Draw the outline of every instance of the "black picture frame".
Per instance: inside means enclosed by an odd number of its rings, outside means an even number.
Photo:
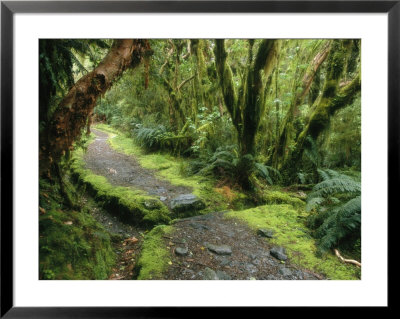
[[[359,1],[1,1],[1,282],[1,317],[12,318],[100,318],[164,317],[171,318],[185,316],[190,317],[186,308],[173,307],[169,308],[93,307],[82,308],[78,307],[63,307],[59,308],[41,307],[28,308],[22,307],[14,307],[13,298],[13,154],[13,23],[14,13],[124,13],[129,12],[144,13],[148,12],[169,13],[207,13],[211,12],[220,13],[228,12],[243,13],[255,13],[259,12],[272,13],[388,13],[388,160],[388,218],[390,218],[389,212],[395,213],[397,192],[399,185],[399,161],[400,127],[399,122],[400,76],[400,0],[392,1]],[[205,309],[195,311],[196,315],[202,314]],[[222,309],[226,315],[226,309]]]

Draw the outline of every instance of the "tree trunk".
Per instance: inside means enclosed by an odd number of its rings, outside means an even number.
[[[276,168],[280,169],[278,163],[283,162],[286,155],[287,147],[291,139],[290,138],[291,133],[294,127],[293,124],[295,117],[298,112],[299,106],[303,103],[304,99],[309,92],[315,76],[320,67],[327,57],[331,47],[331,42],[327,41],[320,51],[316,54],[307,70],[302,79],[299,88],[301,89],[296,89],[296,93],[291,103],[291,106],[284,120],[282,127],[282,132],[278,138],[277,143],[273,157],[272,162],[276,164]]]
[[[263,40],[260,44],[257,53],[253,56],[253,48],[254,40],[249,40],[249,49],[247,65],[247,69],[242,79],[241,89],[239,89],[240,95],[236,91],[233,82],[232,70],[226,61],[227,57],[224,40],[216,40],[216,45],[214,50],[216,66],[220,86],[224,100],[238,134],[238,142],[240,157],[238,167],[238,181],[245,190],[251,187],[250,176],[254,159],[255,147],[255,138],[265,106],[265,90],[264,83],[270,83],[270,80],[263,83],[261,71],[264,70],[264,76],[268,80],[277,61],[277,57],[280,47],[280,41],[274,40]]]
[[[295,168],[301,160],[307,138],[310,137],[314,140],[328,127],[331,116],[340,109],[352,103],[357,95],[361,88],[361,75],[360,70],[352,81],[341,87],[340,80],[343,70],[343,56],[346,55],[348,48],[342,49],[339,41],[334,41],[332,50],[328,60],[328,68],[325,83],[321,97],[317,100],[309,119],[308,122],[298,137],[293,151],[284,162],[282,169],[285,173],[286,178],[288,183],[292,182],[296,174]]]
[[[143,58],[151,54],[149,43],[145,40],[122,39],[115,40],[109,52],[106,56],[94,70],[78,80],[61,102],[54,113],[42,141],[39,155],[41,171],[48,169],[50,163],[58,161],[65,152],[72,149],[73,142],[81,135],[82,128],[85,127],[88,115],[92,112],[99,97],[104,94],[126,69],[135,67],[141,62]]]

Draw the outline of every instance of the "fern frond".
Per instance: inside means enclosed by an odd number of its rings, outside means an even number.
[[[314,186],[313,190],[309,195],[310,198],[317,197],[326,197],[326,196],[338,193],[352,193],[357,195],[361,193],[361,184],[355,181],[350,178],[343,178],[334,178],[326,180]]]
[[[314,209],[323,203],[326,199],[322,197],[313,197],[315,198],[310,198],[308,201],[307,199],[306,210],[307,211],[309,212]]]

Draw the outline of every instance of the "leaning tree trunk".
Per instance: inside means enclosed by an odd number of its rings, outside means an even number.
[[[282,127],[282,132],[278,135],[277,144],[276,144],[272,160],[274,167],[280,169],[279,164],[280,162],[284,162],[285,154],[285,150],[286,150],[290,140],[290,132],[293,128],[293,122],[300,106],[309,92],[315,76],[317,72],[322,64],[326,59],[331,48],[331,44],[328,40],[321,49],[315,56],[311,62],[304,75],[298,87],[296,87],[296,93],[293,99],[289,110],[284,120]]]
[[[328,59],[328,68],[325,82],[322,94],[313,107],[313,110],[306,125],[297,138],[295,146],[293,151],[290,155],[284,162],[282,169],[287,183],[293,182],[296,175],[296,168],[301,160],[307,139],[309,137],[316,140],[323,131],[328,127],[331,118],[334,113],[340,109],[352,103],[361,89],[361,76],[360,69],[353,79],[342,86],[340,80],[343,70],[344,65],[343,60],[343,56],[347,51],[341,49],[339,40],[335,40],[333,44],[333,48]]]
[[[87,122],[88,116],[92,113],[98,98],[103,95],[122,74],[126,69],[136,67],[147,56],[151,55],[151,50],[147,40],[120,39],[114,41],[113,45],[106,56],[94,70],[78,80],[61,102],[52,117],[49,124],[46,132],[41,139],[40,144],[39,156],[40,162],[40,172],[48,170],[52,162],[57,162],[61,156],[73,148],[73,144],[80,135]]]

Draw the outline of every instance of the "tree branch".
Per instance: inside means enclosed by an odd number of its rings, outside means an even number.
[[[178,91],[188,82],[193,79],[194,79],[195,76],[194,75],[192,76],[187,79],[183,81],[178,85],[177,90]]]
[[[361,267],[361,263],[355,260],[347,259],[343,258],[340,253],[337,249],[334,249],[335,254],[342,262],[346,263],[350,263],[356,265],[356,266]]]

